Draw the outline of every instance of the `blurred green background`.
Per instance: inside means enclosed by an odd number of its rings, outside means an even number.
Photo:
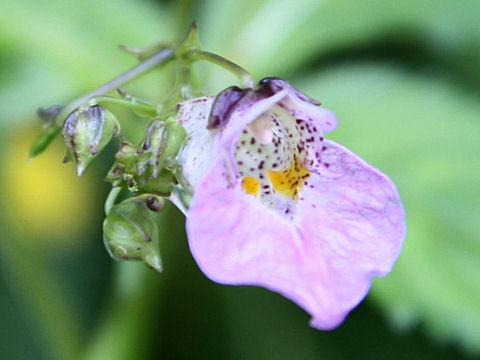
[[[183,1],[128,0],[106,1],[81,0],[0,0],[0,182],[2,186],[0,230],[0,359],[356,359],[472,359],[480,356],[480,89],[480,2],[476,0],[294,0],[229,0]],[[164,272],[160,275],[140,264],[119,264],[110,259],[102,244],[103,201],[109,189],[103,179],[116,148],[113,144],[81,179],[76,178],[72,164],[60,164],[65,150],[60,140],[34,161],[27,161],[29,144],[41,129],[35,115],[36,107],[65,103],[89,91],[137,63],[133,57],[117,49],[118,44],[144,46],[159,40],[180,40],[194,19],[198,21],[202,47],[231,59],[252,72],[258,80],[265,76],[282,76],[338,114],[339,128],[329,135],[390,175],[397,185],[406,206],[408,234],[403,251],[391,275],[375,280],[372,292],[336,331],[322,332],[308,328],[308,315],[288,300],[260,288],[222,286],[208,281],[196,266],[187,248],[183,217],[171,205],[163,213],[160,221]],[[132,94],[157,102],[172,81],[167,69],[156,71],[126,87]],[[202,65],[206,90],[213,94],[236,80],[220,69]],[[143,134],[143,122],[123,113],[128,120],[123,126],[133,139]]]

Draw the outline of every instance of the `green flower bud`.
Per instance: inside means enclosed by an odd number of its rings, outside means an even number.
[[[162,271],[162,266],[159,248],[159,234],[158,227],[152,215],[152,211],[159,211],[163,206],[163,199],[152,195],[145,194],[141,196],[127,199],[116,205],[111,208],[103,224],[104,242],[106,248],[112,258],[118,261],[131,260],[143,261],[144,263],[158,271]]]
[[[152,153],[139,150],[123,137],[119,150],[115,156],[116,160],[108,174],[106,180],[111,182],[114,187],[125,187],[136,195],[146,193],[164,196],[169,196],[173,175],[170,171],[164,170],[161,171],[153,178],[152,167],[148,165]]]
[[[147,129],[145,139],[138,150],[124,139],[116,156],[116,161],[106,178],[114,186],[125,186],[132,192],[136,194],[149,193],[165,196],[169,195],[171,191],[172,185],[175,181],[173,171],[176,167],[176,157],[181,147],[186,139],[186,133],[182,126],[170,121],[163,122],[157,119],[151,123]]]
[[[187,138],[185,129],[173,121],[167,121],[165,122],[157,120],[151,123],[147,129],[145,139],[141,147],[141,151],[151,153],[150,157],[147,162],[147,166],[151,167],[153,177],[157,177],[158,173],[163,169],[173,170],[176,164],[176,157],[181,147]]]
[[[77,175],[80,177],[88,165],[108,143],[114,135],[118,134],[119,128],[118,122],[112,113],[97,105],[86,108],[80,108],[72,112],[65,120],[62,131],[66,144],[68,148],[74,156],[77,168]]]

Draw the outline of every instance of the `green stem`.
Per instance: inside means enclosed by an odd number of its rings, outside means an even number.
[[[105,215],[108,215],[116,200],[118,196],[122,189],[121,187],[113,187],[108,195],[107,199],[106,199],[104,207]]]
[[[156,66],[164,65],[175,57],[175,51],[171,48],[163,48],[156,53],[136,66],[91,92],[73,101],[64,107],[57,118],[57,123],[61,126],[66,116],[80,106],[85,104],[93,98],[104,95],[116,89],[130,81],[144,74]],[[189,61],[195,61],[202,60],[210,62],[220,66],[237,76],[242,83],[244,87],[253,88],[255,84],[253,77],[245,69],[225,58],[216,54],[196,49],[191,49],[187,51],[186,56]],[[118,100],[123,105],[127,104]],[[102,100],[107,101],[104,97]],[[132,104],[127,105],[132,107]],[[114,100],[108,100],[111,102]]]
[[[118,88],[128,82],[144,74],[153,68],[157,66],[165,64],[174,58],[174,50],[170,48],[164,48],[159,51],[146,60],[110,81],[91,92],[69,103],[61,112],[57,118],[60,126],[63,124],[63,120],[74,110],[80,106],[88,102],[92,98],[97,96],[104,95]]]
[[[126,99],[109,96],[97,96],[93,98],[88,102],[88,106],[99,105],[118,105],[123,107],[145,115],[149,117],[153,117],[157,116],[160,112],[158,108],[153,105],[146,102],[133,99]]]
[[[255,82],[251,74],[244,69],[238,65],[223,57],[219,55],[205,51],[194,49],[190,49],[187,54],[187,58],[192,61],[204,60],[213,63],[222,67],[237,76],[242,83],[244,87],[248,88],[252,88],[255,86]]]

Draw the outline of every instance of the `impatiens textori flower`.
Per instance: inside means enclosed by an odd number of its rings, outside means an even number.
[[[280,293],[296,303],[312,315],[311,326],[320,329],[335,328],[367,293],[374,275],[382,276],[390,271],[399,253],[405,232],[404,211],[395,186],[388,177],[336,142],[324,138],[324,133],[335,129],[337,121],[332,111],[319,108],[319,104],[280,79],[269,78],[261,81],[257,89],[229,88],[214,98],[199,98],[179,104],[178,122],[187,129],[189,141],[179,156],[184,176],[184,185],[194,193],[187,215],[187,232],[191,251],[201,269],[212,280],[226,284],[258,285]]]

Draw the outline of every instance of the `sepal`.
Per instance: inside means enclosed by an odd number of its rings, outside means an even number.
[[[56,124],[56,119],[58,115],[62,110],[62,106],[58,105],[53,105],[46,109],[40,108],[37,111],[38,117],[42,120],[43,124],[43,130],[41,134],[36,138],[30,148],[29,153],[29,157],[33,158],[41,153],[46,150],[46,149],[60,132],[62,128]]]
[[[57,125],[53,124],[50,126],[45,128],[39,136],[35,139],[30,148],[29,155],[30,158],[34,158],[41,153],[46,150],[46,149],[61,131],[61,127]]]

